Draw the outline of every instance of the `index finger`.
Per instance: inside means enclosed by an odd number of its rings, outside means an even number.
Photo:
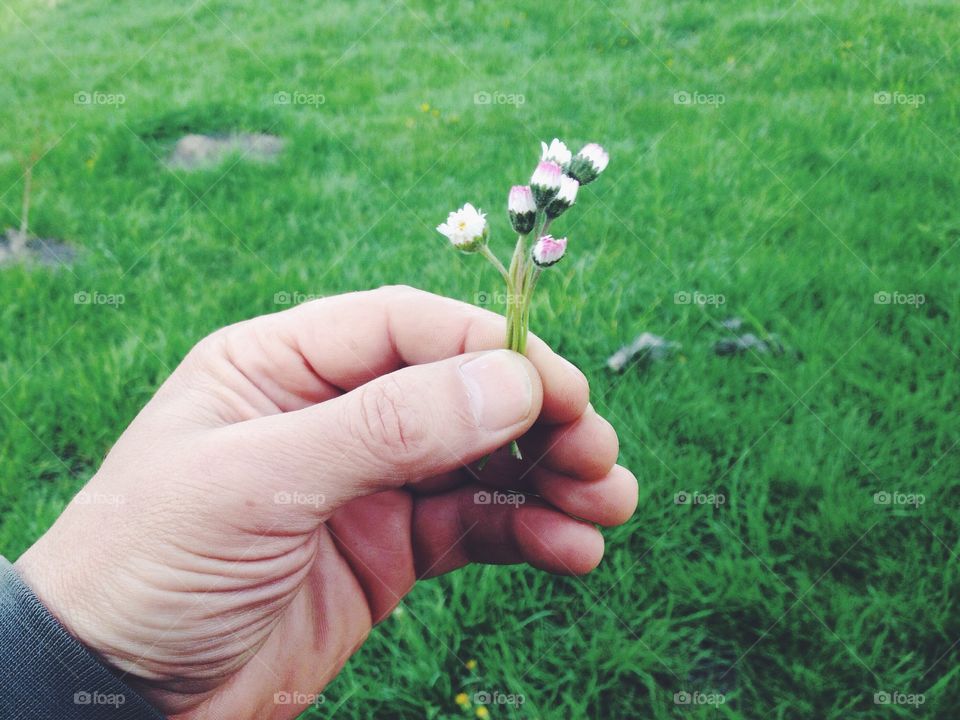
[[[234,325],[223,332],[231,361],[283,410],[296,409],[353,389],[376,378],[406,366],[433,362],[466,353],[505,347],[506,322],[504,317],[472,305],[400,285],[367,291],[344,294],[306,303],[289,310]],[[544,392],[542,419],[549,423],[567,423],[582,415],[588,405],[589,387],[583,373],[531,333],[526,354],[540,374]]]

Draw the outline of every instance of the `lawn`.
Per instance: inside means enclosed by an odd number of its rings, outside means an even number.
[[[493,718],[944,718],[960,708],[960,578],[958,572],[960,289],[960,104],[960,6],[951,2],[789,0],[434,4],[423,0],[282,3],[12,0],[0,6],[0,203],[0,228],[19,225],[23,157],[38,148],[30,221],[33,234],[66,242],[79,252],[69,266],[0,268],[0,552],[13,560],[50,525],[143,404],[193,344],[219,326],[312,297],[399,282],[487,305],[501,281],[480,259],[455,254],[433,228],[467,199],[491,213],[494,249],[507,255],[506,188],[529,177],[542,139],[604,143],[612,164],[555,228],[570,237],[569,258],[542,280],[533,311],[533,330],[588,373],[595,405],[621,433],[621,460],[640,478],[640,506],[630,523],[609,532],[602,567],[583,579],[559,579],[522,568],[473,567],[419,586],[330,686],[309,718],[462,718],[475,716],[479,699]],[[272,164],[238,156],[197,173],[167,169],[164,158],[182,134],[236,131],[279,134],[287,145]],[[605,358],[645,330],[679,344],[671,356],[611,374]],[[784,352],[714,353],[732,316],[760,339],[776,338]]]

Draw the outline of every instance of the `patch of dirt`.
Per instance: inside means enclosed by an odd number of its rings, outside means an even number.
[[[77,251],[66,243],[53,238],[41,238],[33,237],[23,238],[18,230],[9,230],[0,237],[0,265],[19,263],[36,263],[47,266],[68,265],[76,258]]]
[[[178,140],[168,160],[169,166],[176,169],[189,170],[203,169],[216,166],[228,156],[237,155],[245,159],[263,162],[275,159],[283,149],[285,141],[278,136],[262,133],[237,133],[221,135],[187,134]]]

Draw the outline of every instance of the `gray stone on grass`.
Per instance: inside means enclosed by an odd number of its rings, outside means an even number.
[[[752,353],[760,355],[781,355],[785,354],[785,348],[775,335],[766,335],[762,338],[751,332],[741,332],[746,329],[746,325],[740,317],[733,316],[722,321],[722,326],[729,331],[729,336],[716,342],[713,347],[714,353],[719,356],[727,357]]]
[[[203,169],[216,166],[229,156],[235,155],[245,159],[264,162],[275,159],[284,148],[284,140],[278,136],[262,133],[235,133],[220,135],[189,134],[178,140],[168,161],[169,166],[176,169],[189,170]]]
[[[32,262],[49,266],[68,265],[73,261],[77,254],[75,249],[58,240],[50,238],[25,237],[17,229],[10,229],[0,237],[0,265],[18,263],[28,263]]]
[[[634,363],[647,363],[662,360],[669,356],[680,345],[648,332],[643,332],[631,343],[621,348],[607,359],[607,368],[614,372],[621,372]]]
[[[718,341],[714,346],[714,352],[719,356],[732,356],[752,352],[762,355],[770,354],[779,355],[783,354],[784,348],[774,335],[764,340],[751,333],[747,333],[743,335]]]
[[[743,320],[740,318],[735,316],[726,319],[721,323],[724,328],[732,332],[736,332],[740,330],[743,325]]]

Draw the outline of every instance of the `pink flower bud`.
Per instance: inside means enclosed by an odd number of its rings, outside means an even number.
[[[522,213],[535,212],[536,208],[533,198],[532,192],[530,187],[525,185],[518,185],[512,187],[509,194],[508,203],[508,211],[515,213]]]
[[[548,217],[553,218],[557,217],[574,204],[579,187],[578,181],[564,174],[561,178],[561,182],[559,190],[556,196],[547,206],[545,210]]]
[[[532,256],[535,264],[541,267],[548,267],[556,263],[564,256],[567,245],[567,238],[554,239],[550,234],[542,237],[534,244],[532,251]]]
[[[585,185],[594,180],[605,170],[609,162],[609,155],[601,146],[595,143],[589,143],[583,147],[571,161],[567,169],[567,173],[578,181],[581,185]]]
[[[510,191],[508,199],[508,212],[511,223],[515,231],[522,235],[526,235],[532,231],[536,217],[536,206],[531,188],[527,186],[513,186]]]
[[[549,161],[544,161],[539,163],[531,179],[531,186],[539,186],[550,189],[559,189],[562,175],[563,174],[561,166],[556,163]]]
[[[542,209],[555,197],[559,189],[563,172],[561,166],[553,162],[545,161],[538,164],[530,183],[537,208]]]
[[[598,174],[605,170],[609,162],[609,155],[601,145],[594,143],[588,143],[578,154],[589,160]]]

